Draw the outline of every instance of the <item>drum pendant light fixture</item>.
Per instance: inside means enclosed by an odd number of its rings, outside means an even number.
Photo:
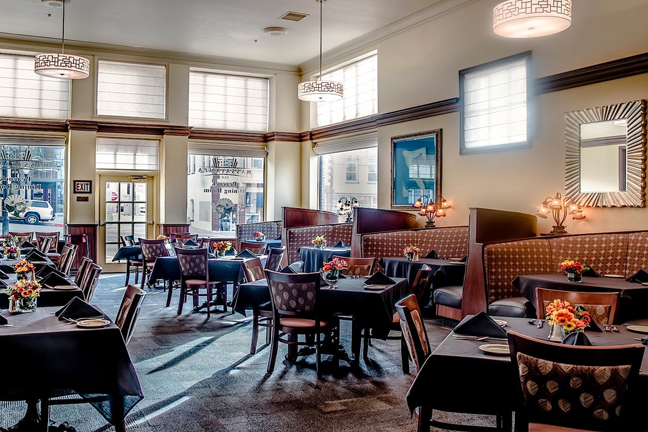
[[[89,60],[83,57],[70,54],[65,54],[64,50],[65,38],[65,18],[66,0],[60,0],[63,8],[62,29],[62,48],[61,53],[46,53],[35,55],[35,73],[39,75],[56,78],[71,79],[83,79],[89,77],[90,64]]]
[[[571,26],[572,18],[572,0],[507,0],[497,5],[493,10],[493,31],[500,36],[511,38],[532,38],[546,36],[564,31]]]
[[[303,82],[298,85],[298,98],[303,101],[312,102],[317,102],[334,101],[342,99],[343,95],[343,84],[339,82],[323,80],[321,79],[322,73],[322,34],[323,20],[322,16],[323,2],[327,0],[317,0],[320,4],[320,40],[319,63],[319,74],[316,80]]]

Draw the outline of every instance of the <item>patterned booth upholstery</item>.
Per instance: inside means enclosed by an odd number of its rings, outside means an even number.
[[[351,246],[353,224],[334,224],[332,225],[323,225],[303,227],[291,228],[287,229],[287,234],[286,238],[288,251],[288,262],[293,263],[300,260],[298,249],[303,246],[312,246],[311,242],[317,236],[324,236],[328,245],[333,246],[342,240],[347,246]]]
[[[431,250],[435,250],[440,258],[464,258],[468,253],[468,227],[442,227],[431,229],[415,229],[366,234],[362,235],[361,244],[361,257],[376,257],[377,263],[373,270],[384,270],[377,262],[384,257],[402,256],[404,247],[411,245],[416,245],[422,249],[422,256],[427,255]]]
[[[648,231],[640,231],[614,234],[588,234],[528,239],[508,242],[488,244],[484,247],[484,265],[488,305],[508,299],[521,299],[521,295],[513,285],[513,280],[519,275],[558,273],[561,262],[568,259],[580,261],[585,265],[591,266],[598,274],[618,274],[630,277],[641,269],[648,269]]]
[[[243,242],[253,240],[253,232],[263,232],[268,240],[277,239],[280,237],[282,230],[282,221],[268,221],[266,222],[261,222],[242,224],[236,226],[236,236],[239,245]]]

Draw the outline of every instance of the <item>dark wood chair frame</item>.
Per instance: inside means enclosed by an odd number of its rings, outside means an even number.
[[[155,263],[155,260],[159,257],[146,257],[144,253],[144,245],[149,244],[165,244],[164,240],[153,240],[141,238],[139,240],[142,247],[142,272],[141,289],[144,289],[147,277],[151,275],[150,274],[152,269],[148,269],[147,262]],[[169,256],[169,253],[165,246],[165,255],[160,256]],[[148,283],[149,287],[151,284],[149,279]]]
[[[272,306],[268,304],[268,307],[255,307],[253,310],[253,318],[252,323],[253,327],[250,354],[256,354],[259,330],[259,327],[266,327],[266,344],[269,344],[271,339],[271,330],[273,326],[273,316]],[[243,261],[244,270],[247,282],[253,282],[261,279],[265,279],[265,273],[260,259],[258,258]],[[260,268],[263,274],[262,277],[258,277],[253,270],[255,268]]]
[[[539,319],[546,319],[544,301],[553,302],[554,299],[560,299],[568,302],[575,306],[586,304],[589,305],[610,305],[610,312],[608,320],[608,324],[615,324],[620,299],[620,292],[583,292],[558,290],[536,287],[536,305],[537,315]]]

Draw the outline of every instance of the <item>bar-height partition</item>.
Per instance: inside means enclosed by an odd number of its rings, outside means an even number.
[[[354,211],[354,217],[351,248],[351,257],[362,257],[362,244],[361,240],[363,234],[404,230],[419,228],[423,227],[423,222],[417,220],[416,214],[399,211],[379,209],[363,208],[356,208]]]

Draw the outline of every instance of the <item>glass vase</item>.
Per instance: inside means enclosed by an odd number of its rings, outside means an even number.
[[[16,273],[16,278],[18,281],[26,279],[26,274],[24,273]]]
[[[339,270],[332,270],[326,271],[322,270],[321,273],[322,278],[324,279],[329,286],[329,289],[337,288],[337,283],[339,279]]]
[[[407,253],[405,256],[408,261],[413,261],[414,259],[414,254],[412,253]]]
[[[576,282],[580,283],[582,281],[582,277],[581,273],[573,272],[569,272],[567,273],[568,281],[572,282]]]
[[[221,250],[217,251],[217,257],[223,257],[225,256],[225,252],[227,251],[224,250]]]
[[[326,245],[325,243],[320,243],[322,244],[317,244],[316,243],[315,248],[319,249],[323,249],[327,246]]]
[[[556,323],[554,323],[550,328],[550,333],[548,339],[552,341],[561,342],[562,342],[565,337],[565,331],[564,327]]]
[[[9,313],[30,313],[36,311],[37,302],[37,298],[35,297],[21,298],[15,301],[12,296],[9,301]]]

